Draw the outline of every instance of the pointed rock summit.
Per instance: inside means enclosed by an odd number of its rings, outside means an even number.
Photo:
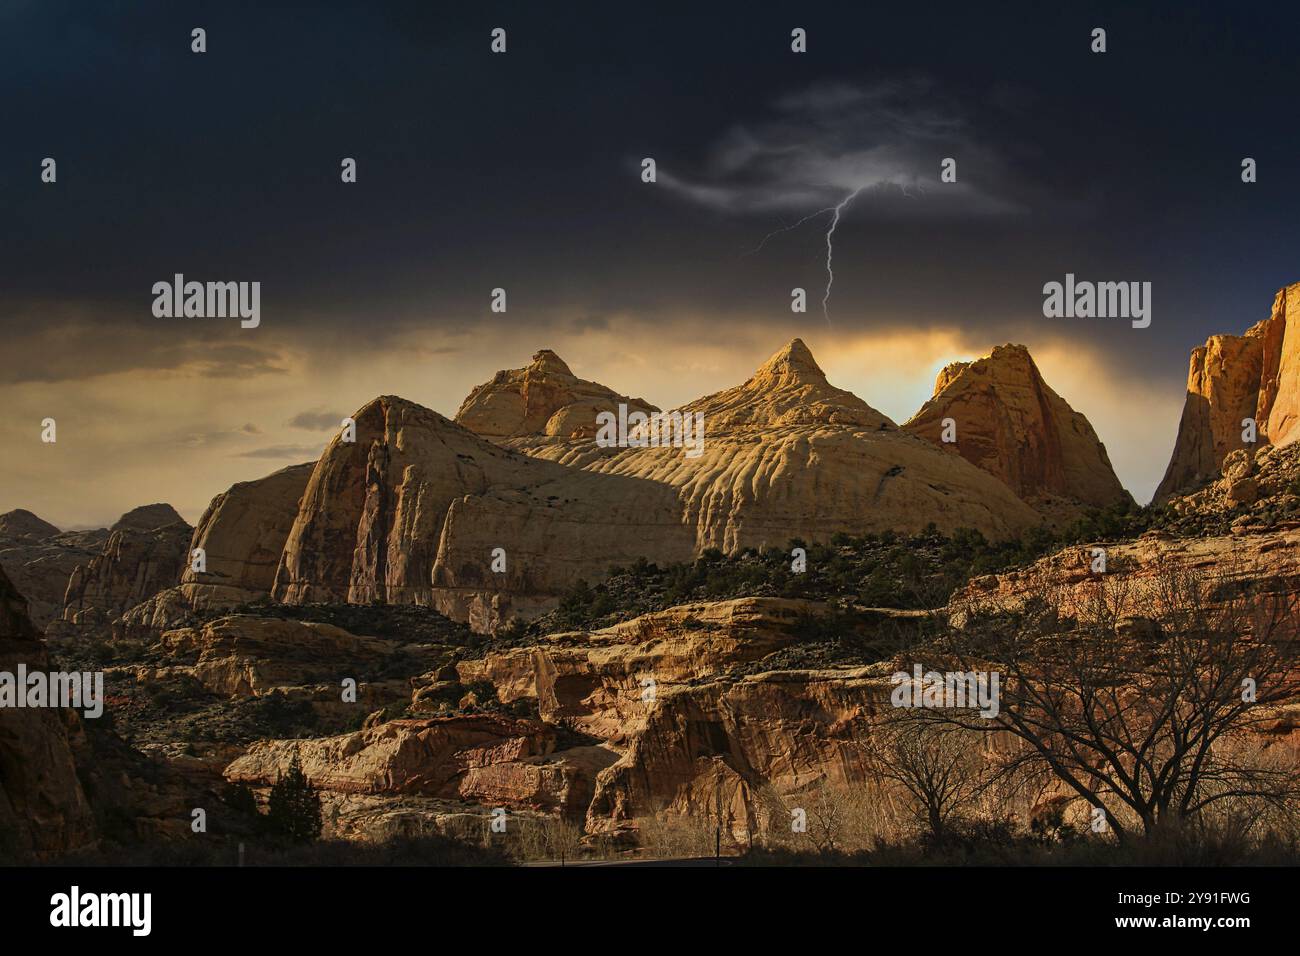
[[[969,363],[960,362],[947,365],[937,376],[934,396],[902,428],[955,453],[1005,482],[1020,498],[1054,513],[1070,503],[1100,507],[1129,498],[1114,472],[1104,446],[1085,417],[1074,410],[1046,384],[1026,347],[1012,344],[996,347],[989,356]],[[947,432],[956,441],[944,441],[946,420],[952,420]]]
[[[1186,399],[1173,452],[1165,474],[1153,500],[1160,503],[1218,477],[1226,456],[1247,446],[1245,419],[1253,419],[1257,433],[1255,447],[1284,446],[1300,438],[1300,282],[1278,290],[1270,315],[1241,335],[1214,335],[1191,353]]]
[[[743,384],[696,400],[680,410],[704,413],[708,431],[715,433],[745,428],[824,424],[851,425],[874,429],[896,427],[890,419],[850,392],[831,386],[802,339],[795,338],[773,355]]]
[[[30,538],[36,540],[43,540],[60,533],[58,528],[40,518],[31,512],[23,509],[17,509],[0,515],[0,538]]]
[[[577,378],[554,351],[543,349],[534,354],[531,364],[523,368],[498,372],[491,381],[474,389],[462,404],[455,417],[456,422],[482,436],[495,439],[546,436],[560,438],[590,438],[596,434],[596,416],[603,411],[617,412],[620,404],[626,404],[629,411],[653,412],[659,410],[643,400],[622,395],[601,384]]]

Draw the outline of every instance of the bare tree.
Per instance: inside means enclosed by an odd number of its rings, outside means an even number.
[[[965,628],[950,630],[925,650],[926,665],[938,670],[1000,672],[1000,700],[997,715],[985,718],[968,710],[920,709],[913,713],[920,720],[992,733],[1002,731],[1024,744],[1005,769],[1044,769],[1102,813],[1120,842],[1137,828],[1148,834],[1165,824],[1195,821],[1206,810],[1227,801],[1253,802],[1292,813],[1300,796],[1300,776],[1294,766],[1268,765],[1249,756],[1260,725],[1276,715],[1275,706],[1296,699],[1297,582],[1222,572],[1211,576],[1164,564],[1143,579],[1097,576],[1079,596],[1040,582],[1018,600],[969,608]]]
[[[979,794],[995,774],[979,752],[981,736],[959,727],[910,718],[910,711],[898,711],[875,726],[870,750],[871,768],[879,777],[899,784],[910,798],[912,810],[937,843],[948,838],[953,821]]]

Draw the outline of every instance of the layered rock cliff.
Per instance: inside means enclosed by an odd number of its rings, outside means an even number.
[[[1027,349],[1019,344],[996,347],[990,355],[970,363],[952,363],[939,373],[933,397],[902,427],[1001,479],[1022,499],[1053,515],[1066,515],[1085,506],[1101,507],[1130,499],[1115,474],[1105,449],[1086,417],[1077,412],[1047,385]],[[950,422],[949,436],[956,440],[944,442],[945,426]]]
[[[1286,445],[1300,437],[1300,320],[1300,283],[1283,288],[1277,293],[1269,316],[1240,335],[1214,335],[1191,353],[1185,402],[1170,463],[1153,499],[1159,504],[1218,477],[1223,461],[1231,452],[1247,447],[1245,419],[1254,419],[1257,435],[1255,445]]]

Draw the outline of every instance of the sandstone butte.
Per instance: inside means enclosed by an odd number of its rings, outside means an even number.
[[[207,571],[184,570],[180,583],[126,613],[124,625],[157,627],[178,623],[188,609],[229,606],[269,594],[280,602],[381,602],[425,604],[486,631],[512,616],[534,614],[579,579],[599,579],[610,567],[636,561],[686,561],[707,548],[785,547],[792,538],[823,541],[837,532],[974,528],[997,540],[1042,523],[1044,511],[1116,500],[1124,495],[1089,424],[1046,386],[1024,349],[999,349],[987,360],[953,370],[932,402],[904,430],[856,396],[830,384],[803,342],[796,339],[772,356],[747,382],[674,410],[705,417],[704,453],[693,458],[672,447],[599,447],[594,440],[597,413],[626,404],[630,410],[657,411],[654,406],[578,377],[549,349],[538,352],[528,367],[500,372],[465,398],[455,422],[405,399],[383,395],[356,412],[356,443],[336,438],[317,461],[238,485],[212,501],[190,544],[207,552]],[[928,436],[928,418],[944,408],[959,409],[967,426],[957,454]],[[505,571],[491,571],[494,548],[506,549]],[[1048,493],[1030,493],[1037,475],[1049,483]],[[1035,428],[1044,431],[1042,441],[1025,440]]]
[[[529,369],[500,375],[475,391],[461,413],[479,421],[478,409],[521,408],[516,393],[530,383],[529,421],[553,423],[557,414],[574,426],[567,436],[542,432],[490,440],[419,405],[387,395],[356,412],[356,443],[331,442],[312,472],[282,552],[271,595],[283,603],[330,601],[428,604],[486,630],[510,615],[538,610],[578,579],[600,578],[609,567],[642,558],[663,562],[689,559],[706,548],[785,547],[793,537],[822,541],[837,532],[917,530],[932,522],[944,529],[974,527],[994,539],[1014,536],[1041,519],[1000,480],[904,431],[853,394],[831,386],[803,343],[796,339],[773,356],[745,384],[696,400],[678,411],[705,415],[707,435],[703,454],[693,459],[674,447],[603,448],[582,435],[594,404],[583,398],[581,425],[569,402],[572,376],[546,354]],[[492,431],[519,431],[525,419],[489,416]],[[506,571],[491,571],[493,548],[506,549]],[[542,387],[553,369],[565,387]]]
[[[933,396],[903,427],[998,477],[1022,499],[1052,517],[1072,517],[1087,507],[1102,507],[1131,499],[1116,477],[1105,449],[1086,417],[1075,411],[1047,385],[1027,349],[1019,344],[996,347],[987,358],[947,365],[937,377]],[[943,442],[945,423],[950,418],[954,441]]]
[[[1191,353],[1186,398],[1171,459],[1153,500],[1159,504],[1217,477],[1226,455],[1244,447],[1243,420],[1251,417],[1257,424],[1258,444],[1286,445],[1300,437],[1300,310],[1300,282],[1278,290],[1269,316],[1240,335],[1214,335]]]

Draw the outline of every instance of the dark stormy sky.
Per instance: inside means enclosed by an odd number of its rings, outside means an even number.
[[[1295,225],[1300,173],[1294,102],[1300,71],[1288,44],[1300,17],[1266,5],[1132,5],[858,4],[446,4],[108,3],[0,2],[0,231],[0,396],[12,411],[1,428],[0,511],[25,506],[62,525],[99,524],[143,500],[170,500],[191,520],[225,486],[316,455],[336,420],[380,392],[397,392],[451,415],[469,387],[552,347],[580,374],[667,407],[736,383],[794,334],[806,340],[833,381],[901,421],[928,396],[938,367],[1012,340],[1030,345],[1051,385],[1094,422],[1128,488],[1146,501],[1172,446],[1190,349],[1215,332],[1240,332],[1266,315],[1275,289],[1300,278]],[[1122,319],[1044,319],[1041,286],[1070,272],[1088,280],[1152,282],[1152,327],[1137,331]],[[261,327],[246,330],[230,319],[155,319],[150,287],[180,271],[193,280],[261,281]],[[834,283],[824,319],[827,213],[768,237],[857,190],[834,231]],[[57,446],[39,444],[39,421],[48,415],[60,422]],[[789,311],[793,286],[808,289],[808,314]],[[509,312],[489,312],[492,288],[507,288]],[[342,157],[358,160],[358,183],[340,183]],[[939,162],[957,159],[958,183],[939,183]],[[508,53],[490,53],[491,28],[507,29]],[[1090,30],[1105,27],[1109,52],[1090,53]],[[206,28],[208,53],[190,52],[191,28]],[[1240,161],[1256,158],[1260,181],[1242,184]],[[808,53],[790,52],[792,28],[807,29]],[[58,183],[40,182],[40,161],[57,159]],[[641,183],[639,162],[656,159],[659,182]]]

